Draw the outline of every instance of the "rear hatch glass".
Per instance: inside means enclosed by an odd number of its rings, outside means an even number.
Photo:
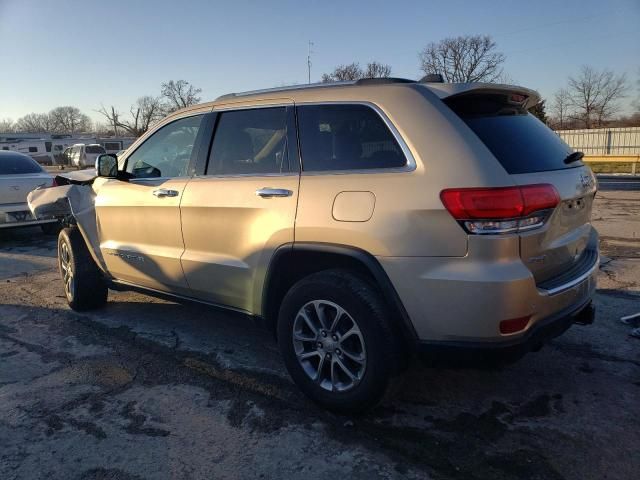
[[[565,164],[565,160],[573,150],[555,133],[520,105],[510,100],[509,94],[479,94],[477,95],[461,95],[447,100],[446,102],[474,132],[492,153],[508,173],[517,174],[574,168],[582,165],[581,160]]]

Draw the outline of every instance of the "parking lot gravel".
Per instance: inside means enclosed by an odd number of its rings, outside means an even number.
[[[601,234],[603,256],[596,299],[597,319],[593,326],[575,326],[539,351],[512,365],[490,369],[433,369],[415,362],[381,406],[362,417],[340,417],[320,410],[300,393],[287,375],[272,336],[246,318],[197,305],[181,305],[134,293],[110,292],[107,308],[81,315],[68,309],[55,265],[56,238],[42,235],[39,229],[0,231],[0,479],[146,479],[325,478],[544,479],[635,479],[640,469],[640,341],[628,335],[630,328],[619,321],[620,316],[640,312],[640,191],[608,191],[598,194],[593,219]]]

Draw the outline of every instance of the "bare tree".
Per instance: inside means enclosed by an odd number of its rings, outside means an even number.
[[[617,76],[611,71],[605,70],[599,71],[589,66],[582,66],[579,76],[569,77],[568,86],[573,118],[581,122],[585,128],[600,127],[620,110],[617,101],[625,96],[627,87],[625,74]]]
[[[48,114],[53,124],[52,130],[56,133],[72,133],[85,132],[91,130],[91,119],[80,111],[77,107],[69,106],[63,106],[52,109]]]
[[[425,74],[441,74],[447,82],[497,82],[503,74],[502,66],[506,57],[501,53],[496,51],[496,44],[490,36],[473,35],[450,38],[428,44],[419,54],[422,70]]]
[[[15,128],[15,125],[12,119],[6,118],[8,119],[0,119],[0,133],[13,133]]]
[[[152,124],[161,119],[164,115],[163,103],[160,97],[144,96],[137,99],[135,104],[130,107],[130,118],[125,120],[122,119],[121,113],[116,110],[113,106],[106,108],[103,104],[97,112],[104,116],[116,132],[121,129],[133,136],[139,136],[146,132]]]
[[[374,61],[367,64],[365,71],[361,68],[358,62],[354,62],[350,64],[337,66],[332,73],[322,75],[322,83],[341,81],[347,81],[356,80],[364,78],[388,78],[391,74],[391,66]]]
[[[564,129],[567,118],[571,100],[569,92],[564,88],[557,91],[554,95],[554,100],[552,110],[554,117],[554,128],[557,128],[561,130]]]
[[[94,122],[93,131],[97,136],[106,137],[113,135],[118,135],[114,131],[112,123],[98,122]]]
[[[100,109],[96,110],[96,112],[101,114],[107,119],[108,123],[112,130],[114,136],[118,136],[119,134],[118,128],[121,127],[120,116],[121,114],[116,110],[114,106],[110,106],[108,109],[102,104]]]
[[[161,97],[166,101],[166,113],[170,113],[179,109],[199,103],[201,99],[199,95],[202,91],[200,88],[196,88],[188,82],[184,80],[179,80],[177,81],[171,80],[168,82],[161,84]]]
[[[367,67],[363,75],[363,78],[387,78],[391,76],[392,69],[390,65],[386,64],[382,64],[378,62],[374,61],[367,64]]]
[[[48,133],[55,130],[55,122],[49,114],[43,113],[30,113],[18,119],[15,124],[15,130],[19,132],[30,133]]]
[[[322,82],[324,83],[340,81],[344,81],[357,80],[363,77],[363,72],[358,62],[354,62],[347,65],[340,65],[336,67],[332,73],[322,75]]]

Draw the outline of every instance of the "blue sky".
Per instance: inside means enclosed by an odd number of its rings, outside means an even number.
[[[307,41],[314,41],[312,81],[341,63],[378,61],[392,65],[394,76],[416,78],[420,76],[418,53],[427,43],[451,36],[479,33],[492,35],[507,59],[504,69],[515,82],[539,90],[545,98],[565,84],[567,77],[585,64],[627,73],[631,85],[640,77],[640,0],[528,1],[376,1],[231,1],[39,0],[0,0],[0,118],[16,118],[31,112],[43,112],[60,105],[76,105],[96,120],[100,118],[95,111],[101,103],[125,110],[140,95],[159,93],[161,83],[170,79],[185,79],[202,89],[203,102],[224,93],[296,83],[307,83]]]

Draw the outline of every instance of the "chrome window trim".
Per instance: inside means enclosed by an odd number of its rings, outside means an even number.
[[[231,174],[209,175],[195,175],[189,178],[209,179],[222,178],[244,178],[248,177],[253,178],[283,177],[293,176],[297,177],[300,174],[297,172],[287,172],[285,173],[267,173],[253,174],[249,173],[241,174]]]
[[[312,102],[302,102],[294,104],[296,107],[303,106],[344,105],[362,105],[371,108],[383,121],[400,147],[406,159],[406,164],[401,167],[362,169],[336,170],[310,171],[304,171],[304,161],[302,149],[300,147],[300,157],[302,161],[301,176],[331,175],[370,174],[393,173],[403,173],[415,171],[417,167],[415,158],[401,134],[382,109],[374,103],[366,101],[330,101]],[[300,129],[298,125],[298,134]]]

